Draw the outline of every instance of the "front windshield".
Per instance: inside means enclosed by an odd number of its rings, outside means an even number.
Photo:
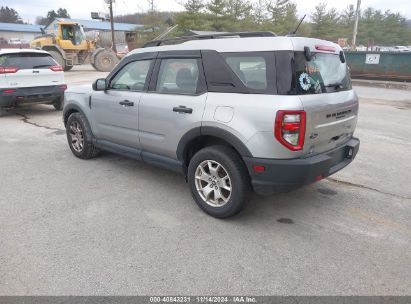
[[[70,40],[73,44],[74,45],[78,45],[82,43],[86,38],[83,28],[79,25],[75,24],[73,25],[63,25],[62,28],[62,36],[63,40]]]
[[[76,25],[74,26],[75,34],[76,38],[77,38],[81,41],[85,40],[86,38],[84,31],[82,26],[78,25]]]

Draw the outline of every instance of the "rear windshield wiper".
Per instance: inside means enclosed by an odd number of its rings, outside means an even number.
[[[52,65],[48,64],[42,64],[44,65],[39,65],[33,66],[33,69],[38,68],[46,67],[50,67]]]
[[[331,84],[325,85],[325,87],[332,87],[336,89],[340,89],[344,86],[343,85],[342,83],[333,83]]]

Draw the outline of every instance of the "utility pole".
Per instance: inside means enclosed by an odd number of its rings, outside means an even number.
[[[357,0],[357,4],[355,20],[353,32],[352,45],[352,49],[355,50],[356,50],[356,40],[358,29],[358,25],[360,14],[360,12],[361,0]]]
[[[113,4],[114,0],[106,0],[106,2],[109,6],[110,18],[111,31],[112,43],[112,48],[114,52],[116,52],[115,37],[114,27],[113,12]]]
[[[155,9],[155,5],[154,0],[147,0],[149,5],[149,12],[152,13],[153,13]]]
[[[154,33],[155,29],[155,19],[156,21],[155,14],[155,4],[154,0],[147,0],[149,5],[149,12],[150,22],[152,26],[152,30]]]

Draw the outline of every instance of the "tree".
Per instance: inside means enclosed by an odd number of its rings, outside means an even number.
[[[178,34],[184,35],[186,31],[191,30],[204,30],[208,28],[208,16],[202,12],[206,6],[203,0],[187,0],[184,4],[185,12],[180,12],[175,15],[175,23],[178,24]]]
[[[149,13],[151,12],[155,12],[157,7],[155,3],[155,0],[147,0],[149,7]]]
[[[406,44],[410,43],[411,37],[410,30],[407,25],[406,19],[398,13],[394,13],[388,10],[383,13],[379,10],[376,10],[368,7],[363,13],[359,21],[358,40],[361,44],[368,45],[368,44],[381,45],[387,45]]]
[[[257,24],[261,24],[265,21],[267,20],[267,12],[266,14],[267,9],[267,5],[266,0],[259,0],[254,4],[253,9],[254,15],[254,19]]]
[[[66,9],[62,8],[60,8],[56,11],[54,10],[48,11],[46,17],[44,17],[38,16],[36,19],[36,24],[43,25],[47,25],[53,21],[57,18],[70,18],[70,16]]]
[[[228,14],[232,17],[233,21],[237,21],[241,19],[243,19],[247,17],[251,14],[252,6],[247,0],[227,0],[227,6],[226,10]]]
[[[355,18],[355,14],[356,12],[353,4],[351,4],[347,6],[347,7],[342,13],[340,17],[340,19],[341,23],[348,26],[352,26],[354,24]]]
[[[286,5],[286,9],[284,19],[282,25],[283,23],[283,31],[279,33],[289,33],[289,32],[294,30],[298,24],[299,20],[297,16],[297,5],[294,3],[289,3]]]
[[[0,9],[0,22],[9,23],[17,23],[22,24],[23,22],[17,11],[12,8],[10,8],[7,6],[3,7],[3,5]]]
[[[267,6],[267,10],[270,14],[269,19],[273,26],[272,29],[275,32],[281,34],[285,34],[292,30],[296,26],[298,22],[297,13],[297,8],[296,4],[291,2],[288,0],[271,0]]]
[[[324,3],[319,3],[315,8],[315,10],[313,14],[312,12],[311,18],[313,26],[313,35],[317,35],[317,36],[321,35],[323,31],[324,21],[326,13],[326,4]]]
[[[326,39],[327,40],[336,41],[341,35],[341,29],[339,23],[340,17],[337,10],[333,8],[328,11],[325,3],[321,3],[316,6],[314,12],[311,16],[312,22],[312,36],[318,38]]]
[[[278,25],[281,21],[283,21],[286,11],[287,4],[289,4],[289,0],[272,0],[268,3],[267,7],[267,11],[271,14],[271,20],[273,23]]]
[[[206,6],[207,9],[212,15],[217,16],[221,16],[225,15],[226,11],[225,9],[226,5],[227,4],[225,0],[211,0]]]
[[[187,0],[189,1],[185,2],[184,7],[187,13],[194,14],[200,13],[200,12],[205,6],[203,0]]]
[[[297,7],[293,0],[184,0],[185,11],[176,13],[155,12],[158,17],[156,21],[152,22],[152,12],[141,13],[116,17],[117,21],[150,25],[152,37],[158,36],[162,29],[173,24],[178,24],[178,28],[168,36],[176,36],[185,34],[187,30],[218,31],[226,32],[233,31],[273,31],[280,35],[289,33],[295,29],[299,22],[297,15]],[[411,45],[411,29],[403,15],[389,11],[384,12],[367,7],[361,14],[357,38],[358,44],[393,45]],[[316,6],[311,15],[311,20],[304,20],[298,31],[298,35],[321,38],[337,42],[338,38],[348,38],[352,36],[355,9],[353,5],[348,5],[344,11],[338,11],[333,8],[328,9],[326,4],[322,3]]]

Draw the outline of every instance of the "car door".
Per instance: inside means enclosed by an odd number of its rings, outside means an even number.
[[[150,84],[149,90],[142,98],[139,107],[139,121],[140,141],[142,150],[168,157],[176,159],[176,152],[179,141],[185,133],[197,127],[200,127],[207,97],[205,81],[201,60],[201,56],[199,51],[174,51],[170,52],[159,53]]]
[[[131,61],[123,67],[109,80],[107,91],[93,91],[91,98],[91,112],[93,131],[94,135],[100,140],[104,140],[133,148],[140,148],[138,124],[139,115],[138,115],[140,99],[148,85],[148,80],[155,60],[149,59]]]

